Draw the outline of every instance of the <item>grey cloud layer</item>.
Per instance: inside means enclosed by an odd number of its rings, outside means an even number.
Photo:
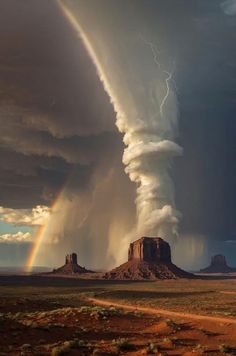
[[[106,168],[113,157],[119,155],[122,145],[120,138],[116,131],[114,124],[113,110],[106,95],[103,90],[93,66],[81,44],[66,23],[55,2],[41,1],[34,0],[26,5],[17,1],[12,0],[0,3],[0,56],[1,60],[0,69],[0,125],[1,129],[0,146],[0,162],[1,166],[0,189],[0,204],[9,207],[32,207],[38,204],[50,204],[57,192],[72,173],[71,189],[81,189],[88,184],[95,167],[103,160]]]
[[[231,15],[229,16],[236,15],[236,1],[234,0],[227,0],[222,3],[222,8],[226,15]]]
[[[135,220],[135,214],[133,189],[123,171],[122,162],[123,142],[115,126],[115,119],[113,109],[104,91],[93,66],[83,46],[66,22],[55,1],[35,0],[19,5],[19,0],[10,0],[4,4],[0,2],[0,90],[0,168],[0,203],[2,207],[1,221],[18,225],[36,226],[42,222],[34,217],[34,207],[38,205],[51,206],[60,193],[59,203],[52,212],[45,242],[46,249],[42,248],[38,263],[57,265],[64,257],[64,252],[70,250],[79,251],[81,263],[88,264],[101,268],[114,263],[113,250],[118,234],[122,236],[132,225]],[[31,234],[26,235],[20,232],[12,234],[0,234],[1,251],[9,251],[8,244],[12,246],[12,253],[15,254],[15,248],[25,252],[33,238]],[[50,251],[55,241],[53,259]],[[19,253],[17,258],[22,262],[22,255]]]
[[[62,241],[55,255],[55,265],[64,258],[65,249],[77,249],[82,263],[87,264],[94,261],[94,266],[101,266],[101,259],[106,266],[115,262],[110,252],[114,249],[117,239],[130,229],[135,219],[134,188],[123,171],[122,160],[123,145],[114,123],[115,119],[113,110],[96,74],[94,67],[80,42],[56,6],[56,1],[40,0],[21,1],[17,0],[0,0],[0,191],[0,205],[5,207],[30,209],[37,205],[50,205],[67,180],[65,207],[69,210],[60,218],[64,225],[57,231]],[[236,173],[235,161],[236,109],[235,99],[236,77],[236,50],[235,43],[236,23],[234,13],[234,3],[230,1],[223,2],[223,13],[220,0],[139,0],[133,1],[101,0],[96,2],[92,1],[96,11],[108,22],[110,13],[116,14],[116,6],[122,14],[123,3],[130,7],[132,13],[138,12],[140,19],[144,17],[152,29],[152,38],[168,57],[175,59],[180,117],[179,144],[184,148],[184,154],[174,167],[173,177],[176,187],[176,204],[183,216],[179,233],[205,236],[210,246],[215,246],[216,239],[234,241],[236,229],[235,219],[236,199],[235,179]],[[2,257],[7,258],[11,253],[9,246],[1,244]],[[126,12],[123,21],[128,31],[134,29]],[[101,14],[100,3],[109,5],[109,11]],[[143,29],[141,24],[138,38]]]

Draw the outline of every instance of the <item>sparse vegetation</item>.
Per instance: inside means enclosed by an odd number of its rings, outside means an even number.
[[[159,345],[152,342],[151,342],[149,343],[148,344],[146,350],[147,354],[155,354],[160,350],[160,346]]]
[[[30,350],[32,348],[31,344],[24,344],[21,346],[21,350],[23,351]]]
[[[105,307],[95,306],[82,306],[79,310],[83,313],[89,313],[91,317],[96,317],[94,318],[100,319],[100,318],[105,320],[110,317],[122,315],[120,314],[124,313],[120,310],[114,307],[104,308]]]
[[[205,346],[201,344],[197,344],[195,347],[195,350],[199,351],[203,353],[206,351],[206,346]]]
[[[74,339],[72,340],[70,340],[64,341],[62,345],[54,347],[51,352],[51,356],[58,356],[63,355],[67,353],[72,349],[78,349],[82,347],[89,346],[83,341],[85,340]]]
[[[166,319],[166,324],[170,327],[175,331],[181,330],[181,327],[176,323],[172,320],[170,319]]]
[[[231,346],[224,344],[223,344],[219,346],[219,351],[222,353],[228,354],[232,352],[233,351]]]
[[[62,346],[56,346],[58,347],[54,347],[51,352],[51,356],[57,356],[66,355],[64,354],[68,353],[68,349],[66,347]]]
[[[119,351],[126,351],[133,350],[135,349],[135,345],[129,342],[128,339],[123,338],[119,338],[115,340],[113,340],[113,344],[118,350]]]
[[[226,318],[236,315],[235,295],[220,293],[221,290],[232,288],[236,290],[236,282],[229,283],[214,281],[205,282],[201,281],[181,281],[177,280],[157,283],[118,283],[84,282],[80,285],[77,280],[75,287],[52,287],[28,286],[8,287],[0,286],[0,327],[5,333],[4,338],[1,338],[1,353],[6,354],[19,354],[23,355],[38,354],[50,354],[55,356],[66,354],[92,354],[96,355],[113,353],[128,354],[134,350],[138,353],[156,354],[161,355],[162,349],[165,355],[167,349],[179,355],[191,350],[197,353],[207,353],[208,345],[214,345],[219,354],[234,354],[234,349],[226,345],[232,343],[232,336],[227,335],[227,327],[224,331],[225,345],[219,345],[222,341],[219,323],[213,324],[210,330],[201,328],[201,321],[198,325],[186,321],[176,322],[174,315],[172,319],[166,319],[161,315],[147,315],[137,309],[130,311],[125,311],[114,306],[103,307],[90,304],[86,298],[93,296],[103,299],[108,299],[109,303],[126,303],[135,307],[141,306],[188,312],[195,314],[206,314],[218,317],[222,315]],[[191,334],[192,328],[197,337]]]

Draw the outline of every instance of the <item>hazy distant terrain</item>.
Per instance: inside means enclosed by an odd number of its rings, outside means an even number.
[[[16,275],[29,274],[29,272],[26,272],[24,268],[22,267],[11,267],[5,266],[7,267],[0,267],[0,275]],[[50,272],[52,268],[46,267],[35,266],[34,268],[33,266],[30,273],[37,273]]]

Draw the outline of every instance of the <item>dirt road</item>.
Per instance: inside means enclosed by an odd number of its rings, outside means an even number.
[[[178,312],[162,309],[152,308],[137,306],[130,305],[114,302],[116,301],[109,300],[105,300],[94,298],[88,298],[88,302],[89,301],[97,305],[108,306],[113,306],[119,308],[130,311],[138,311],[146,314],[157,315],[162,315],[170,317],[184,318],[192,320],[200,320],[220,323],[227,324],[236,324],[236,319],[228,318],[218,317],[203,315],[192,314],[190,313]]]

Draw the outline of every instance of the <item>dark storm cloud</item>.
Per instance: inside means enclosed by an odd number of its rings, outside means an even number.
[[[236,127],[235,115],[236,111],[236,49],[234,45],[236,26],[236,21],[226,15],[221,11],[220,2],[206,2],[198,1],[198,12],[188,11],[187,27],[183,20],[181,31],[176,35],[183,45],[182,52],[176,50],[180,57],[177,78],[179,93],[180,123],[180,141],[184,148],[184,155],[175,166],[174,177],[176,185],[176,198],[177,206],[183,214],[181,230],[186,233],[192,233],[196,232],[207,236],[210,245],[214,245],[217,239],[226,239],[231,236],[235,235],[236,226],[234,216],[236,196],[235,182],[236,170],[235,161],[236,147],[235,143]]]
[[[97,251],[101,250],[102,258],[105,262],[109,231],[114,221],[114,240],[125,232],[118,229],[126,224],[130,229],[134,220],[134,195],[130,194],[130,187],[121,165],[123,145],[114,125],[114,113],[86,51],[53,1],[43,0],[0,0],[0,193],[0,205],[15,208],[30,208],[38,204],[50,205],[61,187],[68,181],[67,193],[70,199],[74,192],[88,190],[96,204],[88,209],[90,214],[85,225],[77,226],[80,201],[74,207],[72,221],[65,219],[65,227],[74,230],[70,233],[65,232],[61,257],[69,243],[76,251],[79,234],[83,263],[93,254],[91,260],[98,258]],[[127,31],[134,31],[134,23],[138,30],[137,36],[146,35],[139,20],[143,19],[150,25],[151,39],[170,60],[166,65],[168,70],[173,59],[177,65],[175,75],[177,84],[180,115],[179,141],[184,150],[184,156],[175,163],[173,175],[176,191],[176,205],[183,215],[179,233],[205,236],[215,254],[223,243],[215,243],[216,239],[224,241],[235,241],[236,225],[235,219],[236,199],[235,179],[236,175],[235,157],[236,153],[236,48],[235,43],[236,23],[235,16],[228,16],[223,12],[220,0],[148,0],[123,1],[111,0],[98,2],[92,1],[96,11],[101,12],[101,3],[108,5],[103,21],[117,21],[116,9],[121,13],[124,5],[131,10],[122,14]],[[224,10],[232,12],[233,1],[225,1]],[[98,187],[94,199],[92,187],[95,180]],[[136,24],[130,20],[128,13],[138,19]],[[232,254],[233,247],[225,249],[227,255]],[[8,249],[3,251],[6,256],[12,252]],[[96,247],[91,253],[91,244]],[[109,208],[112,214],[107,214]],[[85,199],[81,202],[86,205]]]
[[[0,205],[16,208],[25,207],[31,207],[37,204],[50,204],[56,193],[65,183],[70,175],[71,189],[82,189],[89,181],[95,166],[103,159],[105,162],[121,153],[121,140],[114,126],[114,117],[113,110],[84,48],[64,19],[55,2],[33,0],[33,1],[6,0],[0,2],[0,123],[1,130],[0,147],[0,163],[1,167],[0,188]]]
[[[1,188],[0,193],[1,206],[8,206],[14,208],[25,208],[35,206],[38,204],[50,203],[57,192],[67,179],[68,173],[72,167],[63,160],[59,158],[50,158],[32,155],[27,155],[11,150],[2,149],[0,151],[0,164],[1,168],[0,183]]]
[[[235,214],[236,191],[235,186],[236,167],[235,162],[236,146],[235,142],[236,128],[235,114],[236,110],[236,48],[235,44],[236,20],[235,16],[228,16],[222,9],[222,0],[180,0],[176,2],[172,0],[151,0],[147,2],[143,0],[129,1],[103,0],[98,4],[94,4],[93,0],[79,1],[81,14],[87,7],[92,9],[89,13],[95,20],[100,19],[101,30],[107,26],[107,13],[112,14],[112,19],[109,23],[113,36],[119,36],[122,31],[116,33],[114,28],[124,27],[131,33],[137,31],[137,42],[140,38],[140,34],[146,39],[145,26],[148,22],[148,39],[156,45],[161,55],[162,51],[169,60],[164,63],[170,69],[171,62],[175,60],[176,69],[175,74],[180,113],[179,118],[179,141],[184,150],[184,155],[176,163],[172,174],[176,187],[176,205],[183,215],[180,232],[190,234],[197,233],[206,236],[213,242],[217,239],[224,239],[235,234],[236,229]],[[229,0],[224,2],[223,9],[227,6],[232,10],[234,2]],[[76,4],[76,1],[64,0],[65,4]],[[119,49],[114,45],[115,56],[119,56]],[[126,44],[124,40],[123,51]]]
[[[205,0],[191,1],[182,0],[175,2],[168,0],[150,1],[148,6],[142,8],[143,0],[136,1],[142,9],[142,16],[148,19],[150,26],[153,30],[153,40],[161,50],[167,51],[170,59],[175,60],[176,66],[175,74],[179,107],[179,142],[184,150],[184,155],[175,162],[172,174],[175,185],[176,197],[176,205],[183,215],[180,227],[180,234],[201,234],[208,237],[209,245],[213,246],[217,239],[224,240],[230,237],[235,240],[236,222],[235,223],[236,194],[235,182],[236,172],[235,158],[236,152],[236,48],[235,44],[236,20],[235,16],[227,16],[222,10],[222,1]],[[223,8],[233,8],[235,1],[225,1]]]
[[[78,133],[79,135],[94,134],[115,129],[111,119],[113,112],[107,97],[101,89],[101,85],[95,73],[93,65],[89,59],[82,45],[70,29],[54,2],[34,0],[30,2],[12,0],[1,2],[0,7],[1,20],[0,25],[0,54],[1,62],[0,67],[1,107],[11,115],[21,109],[19,114],[24,117],[25,122],[41,130],[48,130],[54,135],[64,136]],[[98,116],[98,107],[100,111]]]
[[[236,1],[234,0],[227,0],[223,2],[221,6],[222,6],[222,8],[226,15],[230,15],[231,16],[236,15]]]
[[[96,135],[90,134],[90,136],[84,136],[72,135],[64,138],[52,136],[49,132],[29,128],[21,119],[13,118],[8,121],[0,118],[1,131],[2,135],[1,143],[2,147],[12,149],[27,154],[42,155],[52,157],[62,157],[66,162],[74,164],[78,163],[85,164],[89,164],[97,161],[100,156],[104,156],[108,146],[110,147],[113,143],[115,148],[118,134],[110,132],[103,132]],[[68,125],[72,126],[69,120],[67,120]]]

